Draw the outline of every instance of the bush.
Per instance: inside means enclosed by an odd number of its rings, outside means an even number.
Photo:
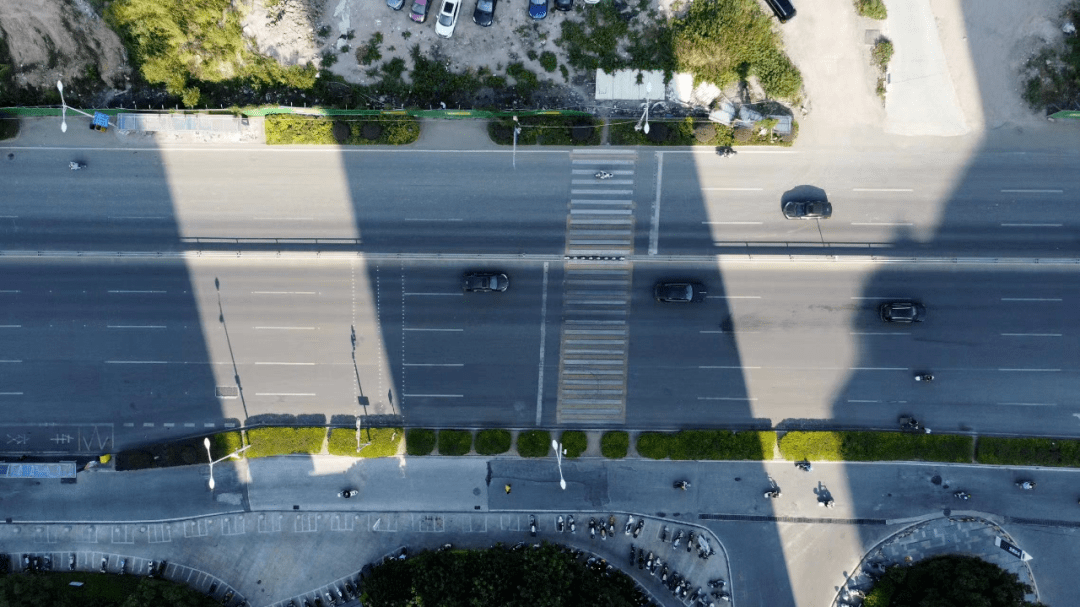
[[[601,450],[604,457],[611,459],[620,459],[625,458],[628,452],[629,442],[629,436],[627,432],[623,431],[610,431],[603,434],[601,440]]]
[[[637,445],[637,451],[641,456],[657,460],[666,459],[670,456],[675,437],[674,434],[666,433],[646,432],[639,435]]]
[[[976,462],[993,465],[1029,465],[1063,467],[1080,467],[1080,441],[1076,440],[1033,438],[979,438],[977,442]]]
[[[318,427],[312,428],[272,427],[268,428],[256,428],[247,431],[248,440],[251,446],[245,453],[248,458],[252,458],[294,454],[316,454],[322,451],[323,441],[327,433],[325,428]]]
[[[289,114],[274,114],[266,117],[264,125],[267,144],[286,145],[290,144],[357,145],[406,145],[414,142],[419,138],[420,130],[418,120],[408,115],[355,116],[330,118]],[[341,135],[342,124],[347,126],[347,135],[343,141]]]
[[[678,433],[671,442],[670,457],[676,460],[758,460],[772,459],[776,438],[775,432],[759,432],[755,431],[735,432],[724,430],[685,430]]]
[[[882,0],[855,0],[855,7],[859,15],[879,20],[883,20],[887,18],[887,10]]]
[[[549,73],[554,72],[558,67],[556,55],[550,51],[545,51],[540,54],[539,59],[542,68]]]
[[[438,434],[438,451],[440,455],[453,456],[459,456],[464,455],[471,451],[473,438],[471,430],[440,430]]]
[[[953,435],[919,434],[892,432],[788,432],[779,441],[780,451],[784,458],[793,461],[806,460],[819,461],[930,461],[964,463],[971,462],[974,440],[969,437]]]
[[[20,128],[20,120],[17,116],[0,112],[0,140],[13,139],[18,135]]]
[[[565,431],[561,434],[560,441],[565,452],[565,456],[569,458],[577,458],[587,449],[588,443],[588,439],[586,433],[581,431]]]
[[[517,145],[600,145],[600,124],[595,118],[585,115],[533,115],[531,116],[519,116],[518,124],[522,130],[518,137]],[[494,143],[505,145],[513,144],[514,121],[508,118],[489,122],[488,126],[489,136]]]
[[[517,440],[517,448],[518,454],[522,457],[529,457],[533,458],[546,457],[549,453],[551,449],[551,437],[549,432],[545,430],[532,430],[519,433]]]
[[[404,438],[404,432],[402,428],[389,427],[391,428],[363,428],[359,429],[361,449],[357,452],[357,430],[353,428],[335,428],[330,431],[328,443],[328,452],[333,455],[370,458],[394,456],[398,454],[401,443]]]
[[[885,72],[893,54],[894,50],[893,44],[888,40],[884,38],[880,38],[875,44],[872,50],[872,60],[874,64],[881,72]]]
[[[502,429],[486,429],[480,431],[475,440],[475,448],[478,453],[482,455],[495,455],[506,453],[510,448],[512,444],[512,436],[509,431]]]
[[[406,451],[407,455],[420,456],[430,455],[436,444],[436,435],[435,430],[414,428],[410,429],[406,432]]]

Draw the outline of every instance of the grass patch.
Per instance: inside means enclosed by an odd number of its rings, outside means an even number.
[[[976,462],[994,465],[1030,465],[1060,467],[1073,467],[1080,468],[1080,440],[1070,440],[1035,438],[996,438],[986,437],[977,440]]]
[[[640,20],[648,23],[641,32],[632,32],[628,21],[620,18],[619,12],[613,3],[603,2],[584,11],[584,20],[564,20],[560,25],[560,35],[554,42],[566,51],[568,64],[582,71],[589,72],[599,68],[609,73],[622,69],[661,70],[667,73],[674,73],[676,64],[671,40],[672,29],[660,19]]]
[[[419,123],[416,118],[404,115],[334,118],[288,114],[276,114],[265,117],[265,136],[268,144],[285,145],[317,144],[326,145],[406,145],[416,141],[420,133]]]
[[[570,430],[572,431],[565,431],[561,434],[560,441],[565,452],[565,457],[572,458],[578,458],[588,448],[588,440],[586,432]]]
[[[506,453],[510,448],[512,444],[512,436],[509,431],[502,429],[486,429],[481,431],[476,435],[475,448],[478,453],[482,455],[495,455]]]
[[[459,456],[467,454],[472,449],[473,437],[471,430],[440,430],[438,433],[438,451],[440,455],[453,456]]]
[[[247,431],[248,440],[252,447],[244,453],[250,458],[264,457],[293,454],[316,454],[321,452],[324,438],[326,437],[326,429],[321,427],[307,428],[278,427],[252,429]]]
[[[659,460],[668,458],[671,454],[676,435],[671,433],[645,432],[639,435],[637,445],[637,450],[640,455],[647,458]]]
[[[383,36],[381,32],[375,32],[371,37],[367,43],[360,46],[356,49],[355,54],[357,61],[362,65],[368,66],[382,58],[381,52],[379,47],[383,40]]]
[[[816,461],[929,461],[959,463],[971,463],[974,443],[971,437],[941,434],[919,434],[892,432],[789,432],[779,439],[780,451],[784,458],[791,461],[807,460]]]
[[[867,17],[878,20],[883,20],[887,18],[887,11],[883,0],[856,0],[854,2],[857,13],[861,16]]]
[[[382,457],[390,457],[398,454],[400,445],[404,438],[404,432],[402,428],[363,428],[359,429],[361,449],[357,452],[357,430],[352,428],[334,428],[330,430],[328,441],[328,452],[332,455],[369,458]]]
[[[769,431],[754,431],[734,432],[726,430],[684,430],[675,435],[670,448],[670,458],[677,460],[757,460],[772,459],[774,447],[776,443],[776,433]]]
[[[623,431],[608,431],[603,434],[601,440],[601,448],[602,454],[605,458],[614,459],[620,459],[625,458],[628,452],[629,442],[629,436],[627,432]]]
[[[406,436],[406,454],[414,456],[423,456],[430,455],[435,447],[436,443],[436,434],[434,430],[418,428],[408,429]]]
[[[586,146],[599,145],[602,123],[591,116],[540,115],[538,116],[520,116],[517,124],[523,129],[518,136],[518,145],[538,145]],[[508,118],[488,122],[489,136],[496,144],[509,145],[513,143],[514,120]]]
[[[532,430],[519,433],[517,440],[517,449],[520,456],[533,458],[546,457],[551,449],[551,437],[549,432],[545,430]]]

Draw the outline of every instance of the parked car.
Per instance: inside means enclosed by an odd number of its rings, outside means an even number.
[[[402,9],[405,3],[405,0],[386,0],[387,6],[396,11]]]
[[[441,37],[450,38],[453,33],[457,23],[461,0],[443,0],[435,28],[436,34]]]
[[[796,11],[789,0],[766,0],[766,2],[770,7],[780,22],[783,23],[789,20],[795,16]]]
[[[507,290],[509,283],[508,277],[505,273],[499,272],[470,272],[463,275],[462,287],[465,292],[502,292]]]
[[[654,287],[654,297],[658,302],[671,303],[679,303],[700,302],[704,300],[707,292],[705,287],[702,283],[686,281],[687,282],[658,282]]]
[[[906,323],[921,322],[925,320],[926,316],[926,310],[925,306],[919,303],[911,302],[891,302],[882,304],[879,308],[880,319],[885,322],[898,323]]]
[[[497,0],[477,0],[473,16],[474,23],[486,27],[491,26],[493,22],[494,11],[496,6]]]
[[[554,9],[561,11],[571,11],[573,8],[573,0],[555,0],[554,5]]]
[[[529,0],[528,15],[537,20],[544,19],[548,13],[548,4],[547,0]]]
[[[430,0],[412,0],[411,8],[409,17],[415,22],[419,23],[423,23],[426,19],[427,14],[430,6]]]
[[[790,201],[784,205],[783,210],[784,216],[788,219],[827,219],[831,217],[832,213],[832,207],[831,203],[824,201]]]

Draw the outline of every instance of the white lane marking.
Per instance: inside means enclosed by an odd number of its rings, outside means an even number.
[[[462,363],[405,363],[404,366],[407,367],[462,367],[465,365]]]
[[[252,218],[253,220],[268,221],[314,221],[314,218],[310,217],[275,217],[261,216],[257,216]]]
[[[0,392],[0,396],[15,396],[24,395],[24,393],[22,392]]]
[[[536,409],[536,425],[541,423],[544,376],[545,348],[546,342],[546,316],[548,292],[549,274],[549,262],[545,261],[543,267],[542,299],[541,306],[540,337],[538,372],[538,391]]]
[[[1019,337],[1062,337],[1062,334],[1058,333],[1001,333],[1000,336]]]
[[[215,424],[213,423],[204,423],[204,427],[211,428],[215,427]]]
[[[612,185],[633,185],[633,179],[609,179],[604,183]],[[581,185],[598,184],[598,181],[594,179],[571,179],[571,185]]]
[[[317,292],[297,291],[252,291],[251,294],[261,294],[294,295],[315,295]]]
[[[0,219],[17,219],[18,217],[19,216],[11,215],[0,215]]]
[[[656,152],[657,162],[656,184],[653,205],[649,241],[649,255],[656,255],[658,251],[659,228],[661,207],[661,195],[663,172],[663,152]]]
[[[170,218],[167,216],[109,216],[108,218],[111,220],[167,220]]]
[[[183,423],[184,427],[195,427],[195,423],[191,423],[190,422],[186,423]]]
[[[164,294],[168,291],[162,290],[109,290],[108,293],[113,294]]]
[[[409,397],[430,398],[463,398],[463,395],[459,394],[420,394],[408,393],[403,396]]]
[[[302,397],[312,397],[316,396],[316,393],[256,393],[255,396],[279,396]]]
[[[756,221],[702,221],[702,225],[760,225],[764,222]]]
[[[1063,300],[1060,298],[1010,298],[1002,297],[1000,301],[1023,302],[1060,302]]]
[[[1001,189],[1000,192],[1003,193],[1054,193],[1058,194],[1063,193],[1063,190],[1055,189]]]
[[[856,226],[912,226],[915,224],[912,222],[853,222],[849,225]]]
[[[740,335],[747,334],[756,334],[761,332],[755,331],[748,331],[738,330],[734,331],[712,330],[700,330],[699,333],[702,334],[736,334]]]
[[[164,325],[107,325],[107,328],[114,329],[164,329],[167,327]]]
[[[909,188],[853,188],[852,191],[855,192],[913,192],[913,189]]]
[[[1000,225],[1003,227],[1061,227],[1064,225],[1060,223],[1001,223]]]
[[[23,326],[21,325],[0,325],[0,328],[20,328]]]
[[[621,195],[632,196],[634,190],[619,190],[611,189],[613,190],[583,189],[572,189],[570,193],[573,195],[595,195],[599,194],[614,195]]]
[[[315,327],[294,327],[280,326],[282,327],[274,326],[256,326],[255,329],[258,330],[315,330]]]
[[[999,368],[998,371],[1001,372],[1060,372],[1062,369],[1040,368]]]
[[[464,293],[460,291],[455,291],[453,292],[410,292],[404,293],[404,296],[464,296]]]
[[[162,424],[162,426],[168,428],[175,427],[176,424],[171,422],[166,422]]]
[[[423,331],[434,332],[461,332],[464,330],[459,328],[457,329],[451,328],[447,329],[443,328],[405,328],[404,331],[414,331],[419,332]]]
[[[4,360],[0,360],[0,363],[21,363],[24,361],[17,359],[2,359]]]
[[[909,368],[895,368],[883,367],[879,368],[871,367],[850,367],[849,370],[860,371],[909,371]]]
[[[22,292],[19,290],[0,290],[0,293],[16,294]]]
[[[142,361],[120,360],[106,360],[104,364],[168,364],[168,361]]]
[[[1014,406],[1057,406],[1057,403],[1043,403],[1021,402],[998,402],[997,405]]]
[[[696,400],[703,400],[710,401],[708,400],[727,401],[755,401],[759,399],[752,397],[705,397],[699,396]]]
[[[271,366],[314,366],[317,364],[313,362],[255,362],[254,365]]]
[[[749,370],[760,369],[763,367],[757,366],[711,366],[701,365],[697,368],[705,370],[705,369],[736,370],[740,370],[744,369]]]
[[[709,299],[762,299],[762,296],[745,296],[727,295],[723,296],[717,295],[707,295],[706,298]]]
[[[909,332],[850,332],[850,335],[877,336],[890,336],[894,335],[905,336],[912,334]]]
[[[700,188],[704,191],[762,191],[764,188],[756,187],[748,187],[744,188],[736,187],[711,187],[709,188]]]
[[[865,297],[853,296],[849,299],[856,300],[880,300],[903,301],[907,301],[910,299],[907,297],[889,297],[867,296]]]
[[[464,220],[460,218],[404,218],[404,221],[427,222],[460,222]]]

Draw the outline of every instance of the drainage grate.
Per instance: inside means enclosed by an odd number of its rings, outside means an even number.
[[[224,399],[238,398],[239,392],[238,388],[234,386],[217,386],[216,389],[216,394],[218,398],[226,398]]]

